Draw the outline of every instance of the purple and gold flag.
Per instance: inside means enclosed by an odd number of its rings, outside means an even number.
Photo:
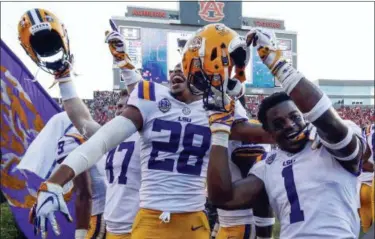
[[[21,160],[31,142],[32,142],[50,118],[61,110],[54,100],[47,93],[38,82],[32,82],[33,76],[19,59],[8,47],[1,39],[1,129],[1,189],[11,208],[14,217],[19,227],[23,232],[27,238],[41,238],[33,235],[33,227],[28,221],[29,210],[35,202],[36,198],[36,191],[42,180],[38,177],[30,173],[23,174],[15,168]],[[48,238],[74,238],[74,224],[68,222],[61,215],[57,215],[57,219],[61,228],[62,235],[56,237],[49,226]],[[71,214],[74,219],[74,196],[68,205]]]

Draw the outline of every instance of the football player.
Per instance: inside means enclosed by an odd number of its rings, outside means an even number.
[[[366,160],[363,164],[362,169],[362,173],[358,177],[359,186],[358,187],[359,192],[360,204],[359,212],[361,221],[362,228],[364,232],[367,232],[373,223],[373,219],[372,214],[374,209],[372,201],[374,193],[372,189],[372,185],[374,177],[374,145],[375,124],[371,124],[363,129],[363,133],[365,138],[367,139],[368,149],[366,156]]]
[[[273,212],[268,208],[262,208],[262,203],[260,208],[237,210],[231,210],[217,209],[218,212],[220,227],[216,236],[217,239],[224,239],[228,238],[239,239],[253,239],[257,236],[263,238],[269,238],[272,234],[272,226],[275,220],[273,216]],[[262,160],[271,149],[271,145],[251,144],[244,143],[237,141],[229,141],[228,151],[228,155],[230,159],[228,162],[232,180],[232,182],[245,178],[251,167],[256,163]]]
[[[39,192],[37,202],[37,218],[44,218],[49,217],[56,232],[57,224],[53,215],[55,211],[60,211],[69,216],[68,211],[59,206],[64,200],[61,195],[61,186],[98,161],[101,156],[138,131],[140,135],[141,145],[141,160],[142,182],[140,190],[140,208],[133,224],[132,237],[137,238],[209,238],[209,227],[207,219],[204,213],[206,172],[208,163],[208,153],[210,149],[211,134],[205,110],[202,106],[202,99],[200,95],[194,95],[188,86],[188,82],[181,70],[175,69],[174,76],[171,76],[171,89],[152,82],[139,81],[129,98],[127,106],[121,114],[103,126],[93,135],[97,128],[92,129],[92,124],[85,121],[78,125],[77,129],[85,129],[86,135],[92,135],[89,140],[67,157],[60,168],[47,182],[43,183]],[[234,50],[236,44],[246,53],[243,42],[234,31],[227,29],[214,30],[215,24],[197,33],[208,40],[203,44],[225,51],[225,55],[219,55],[223,62],[217,61],[212,62],[216,77],[220,77],[226,83],[228,78],[228,67],[233,68],[229,49]],[[233,126],[232,137],[236,140],[268,143],[273,141],[261,127],[253,126],[247,122],[246,113],[237,111],[235,116],[239,121]],[[64,99],[78,98],[70,77],[66,74],[57,74],[56,80],[61,82],[60,90]],[[207,51],[201,57],[209,64],[217,52]],[[195,42],[191,42],[187,49],[198,49]],[[211,102],[204,101],[203,105],[207,107],[212,106]],[[236,88],[232,86],[227,88],[236,94]],[[224,101],[220,96],[215,96],[216,101]],[[52,202],[46,199],[52,197],[56,199]],[[185,59],[191,57],[184,53]],[[217,128],[221,128],[221,124],[216,124]],[[129,64],[125,58],[124,65]],[[221,118],[225,124],[226,118]],[[222,32],[228,33],[223,37]],[[226,116],[222,114],[218,118]]]
[[[105,229],[104,222],[101,218],[104,210],[104,204],[106,188],[103,178],[99,172],[97,166],[95,165],[87,171],[79,175],[75,179],[64,186],[64,197],[66,200],[72,196],[72,188],[76,194],[75,204],[76,218],[76,226],[75,239],[94,238],[103,238]],[[39,158],[54,159],[49,170],[47,168],[45,178],[49,178],[52,173],[56,171],[68,154],[85,141],[70,121],[65,111],[53,116],[30,146],[28,151],[22,159],[26,160],[30,157],[36,164]],[[33,221],[33,215],[35,212],[35,207],[31,211],[31,222],[36,224],[39,223],[45,226],[44,222]],[[42,148],[53,144],[54,156],[47,150]],[[37,150],[44,150],[38,155],[34,155]],[[27,169],[23,165],[19,165],[21,169]],[[48,162],[42,162],[45,164]],[[54,143],[50,141],[55,141]]]
[[[106,159],[106,167],[108,179],[108,186],[107,197],[105,188],[94,187],[92,191],[93,195],[93,215],[99,210],[96,217],[92,217],[90,221],[90,230],[77,230],[76,234],[76,238],[103,238],[105,233],[105,226],[108,230],[106,238],[130,238],[131,227],[136,213],[139,206],[140,166],[139,155],[139,147],[137,142],[138,134],[134,134],[126,142],[122,142],[119,146],[111,150]],[[56,80],[60,82],[59,85],[63,101],[64,108],[70,119],[79,130],[81,134],[87,138],[101,126],[92,119],[88,109],[80,98],[76,95],[67,94],[63,83],[67,82],[64,77],[69,77],[71,73],[71,64],[72,56],[70,55],[68,35],[63,26],[55,16],[51,13],[42,9],[32,9],[22,16],[19,26],[19,32],[21,44],[37,65],[54,75]],[[127,55],[121,49],[120,43],[117,39],[119,34],[113,31],[107,32],[105,42],[108,44],[115,61],[119,66]],[[122,77],[127,86],[128,90],[132,90],[138,78],[131,65],[121,64],[122,73]],[[39,58],[39,56],[46,56],[57,51],[56,49],[64,49],[64,53],[63,58],[53,62],[43,62],[43,58]],[[128,96],[125,90],[123,91],[117,104],[116,114],[119,115],[125,107]],[[43,45],[42,36],[48,40],[48,44]],[[80,222],[79,216],[83,217],[83,213],[77,213],[78,218],[78,222]],[[101,216],[104,210],[104,220]],[[65,143],[60,142],[59,147]],[[107,221],[107,227],[103,222]],[[95,201],[100,201],[100,205]],[[89,204],[85,204],[86,209]],[[45,227],[41,230],[45,232]],[[127,203],[123,204],[124,199]],[[46,237],[45,233],[41,236]],[[71,146],[69,149],[74,150]],[[80,196],[84,196],[83,192]]]
[[[108,182],[104,218],[106,222],[106,228],[107,230],[106,239],[130,239],[133,221],[139,208],[139,190],[141,183],[140,160],[140,149],[139,134],[135,132],[134,134],[115,148],[110,151],[106,156],[106,171]],[[127,90],[123,90],[120,94],[120,98],[116,107],[116,115],[120,115],[126,107],[127,101],[129,96]]]
[[[360,172],[362,159],[366,146],[359,127],[352,122],[342,120],[333,108],[329,99],[320,89],[310,82],[290,64],[283,59],[281,53],[272,42],[270,36],[257,29],[252,29],[247,36],[248,44],[257,47],[260,58],[282,84],[284,92],[276,93],[264,99],[260,106],[258,117],[264,129],[268,131],[276,141],[279,148],[269,154],[266,159],[254,165],[250,171],[247,178],[232,183],[228,162],[227,152],[230,128],[230,119],[226,128],[212,135],[212,147],[208,172],[208,191],[210,200],[215,204],[224,209],[239,209],[252,207],[262,192],[266,191],[270,203],[281,224],[280,238],[357,238],[359,234],[359,220],[357,209],[356,177]],[[314,150],[310,147],[312,143],[307,136],[315,130],[319,136],[323,146]],[[211,128],[216,123],[215,112],[211,112]],[[233,110],[227,113],[228,118],[233,117]],[[310,128],[309,123],[316,127]]]
[[[106,203],[104,217],[107,227],[106,239],[130,239],[133,222],[139,208],[139,191],[141,183],[140,141],[138,131],[109,152],[106,156],[106,168],[108,183],[106,199]],[[133,91],[135,84],[141,79],[140,75],[135,72],[135,68],[126,53],[126,48],[124,42],[124,37],[118,31],[114,30],[110,32],[107,30],[105,42],[108,43],[109,49],[113,57],[113,61],[121,71],[121,77],[125,84],[128,90],[121,90],[119,101],[117,102],[115,115],[120,116],[127,106],[127,102],[129,98],[129,94]]]

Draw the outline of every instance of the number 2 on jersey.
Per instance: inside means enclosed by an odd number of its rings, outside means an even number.
[[[126,150],[122,163],[120,174],[118,177],[118,184],[125,184],[127,183],[127,179],[126,175],[130,160],[134,151],[135,143],[134,141],[130,142],[123,142],[117,147],[109,152],[106,159],[106,165],[105,169],[108,171],[107,178],[108,176],[108,181],[110,184],[113,183],[114,179],[113,160],[115,153],[122,152],[120,151]]]
[[[177,170],[179,173],[193,175],[200,175],[204,157],[210,146],[210,129],[206,127],[187,123],[182,141],[183,149],[179,155],[177,162]],[[153,124],[152,130],[155,132],[160,132],[163,130],[170,131],[170,138],[169,142],[152,141],[152,149],[148,166],[149,169],[163,170],[172,172],[174,167],[175,160],[173,159],[167,158],[156,160],[160,151],[164,152],[175,153],[178,151],[179,147],[182,129],[181,123],[156,119]],[[195,146],[193,143],[194,135],[201,136],[202,140],[201,146]],[[195,165],[188,164],[189,156],[195,156],[196,160]]]
[[[283,169],[282,172],[282,176],[284,179],[284,184],[287,194],[288,199],[291,207],[290,218],[290,224],[296,223],[297,222],[304,221],[304,214],[303,210],[301,210],[298,196],[294,179],[293,167],[292,169],[293,164],[291,164]]]

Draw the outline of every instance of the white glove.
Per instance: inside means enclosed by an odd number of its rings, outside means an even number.
[[[248,46],[252,45],[252,46],[257,48],[257,51],[259,56],[263,62],[271,71],[275,76],[275,74],[274,70],[277,65],[278,65],[279,61],[284,60],[282,57],[282,52],[278,49],[277,48],[276,43],[276,39],[274,33],[269,33],[263,30],[255,28],[249,31],[246,36],[246,39]]]
[[[54,212],[59,211],[66,217],[68,221],[72,222],[72,218],[69,212],[63,196],[63,188],[56,184],[45,182],[43,182],[40,187],[38,191],[37,201],[31,210],[29,219],[34,225],[34,233],[37,234],[41,231],[42,239],[46,238],[47,234],[47,225],[48,219],[52,226],[53,230],[56,235],[60,235],[60,230],[55,217]]]
[[[109,49],[112,55],[117,66],[123,69],[135,69],[135,67],[131,61],[131,60],[126,52],[126,46],[124,40],[124,38],[119,32],[115,31],[106,31],[105,34],[105,43],[107,43],[109,47]]]

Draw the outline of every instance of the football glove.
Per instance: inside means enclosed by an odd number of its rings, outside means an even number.
[[[209,125],[212,133],[220,132],[224,132],[230,134],[231,127],[234,121],[235,102],[236,101],[232,100],[225,107],[226,111],[228,112],[214,111],[207,111],[207,113],[209,117]]]
[[[105,43],[107,43],[109,47],[110,52],[112,55],[114,59],[115,64],[120,68],[125,69],[135,69],[135,67],[132,62],[130,58],[126,52],[126,46],[124,40],[124,38],[119,32],[115,31],[106,31],[105,34]]]
[[[279,63],[283,62],[287,63],[283,57],[282,51],[276,48],[275,38],[272,34],[256,28],[249,31],[246,36],[246,41],[248,46],[252,45],[252,46],[257,48],[257,51],[259,56],[265,65],[269,68],[273,75],[276,75],[277,70],[281,67]]]
[[[56,235],[60,235],[60,230],[54,214],[56,211],[60,211],[67,219],[70,222],[72,222],[72,218],[68,210],[68,208],[64,200],[63,192],[63,188],[56,184],[45,182],[43,182],[38,190],[37,201],[35,205],[32,208],[29,215],[29,221],[34,224],[34,233],[37,234],[41,233],[43,239],[47,237],[47,224],[48,220],[51,223],[53,230]]]

